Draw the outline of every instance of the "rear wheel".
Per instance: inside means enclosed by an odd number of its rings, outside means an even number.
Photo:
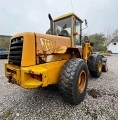
[[[72,104],[78,104],[84,99],[86,92],[87,85],[88,81],[88,71],[86,63],[84,60],[78,58],[75,58],[71,59],[65,63],[64,67],[62,69],[59,80],[59,90],[61,94],[65,101],[70,102]]]
[[[96,77],[97,78],[101,76],[102,68],[102,56],[100,55],[98,55],[96,59],[94,67],[92,72],[92,70],[89,70],[89,72],[92,77]],[[90,63],[89,65],[91,65]]]

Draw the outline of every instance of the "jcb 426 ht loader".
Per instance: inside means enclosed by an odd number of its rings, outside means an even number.
[[[21,33],[16,35],[11,38],[11,41],[9,51],[8,63],[5,63],[5,74],[6,76],[9,80],[9,82],[14,83],[25,88],[32,88],[45,87],[52,84],[58,84],[59,90],[61,94],[64,99],[65,100],[73,104],[77,104],[81,102],[84,98],[86,91],[88,80],[88,72],[89,70],[90,75],[97,78],[100,77],[102,71],[107,71],[107,62],[106,58],[102,56],[98,53],[94,53],[88,40],[82,42],[82,23],[83,21],[73,13],[70,13],[53,20],[49,13],[50,24],[50,28],[46,33],[48,34],[42,34],[30,32]]]

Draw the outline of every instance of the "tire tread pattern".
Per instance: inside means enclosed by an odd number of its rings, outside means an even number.
[[[84,97],[79,98],[79,99],[78,103],[75,102],[75,96],[73,96],[73,88],[74,90],[73,86],[74,82],[73,81],[75,77],[76,71],[80,63],[83,64],[81,63],[82,61],[85,65],[87,63],[82,59],[76,58],[72,58],[74,59],[71,59],[65,63],[61,71],[61,73],[59,79],[59,91],[62,97],[65,101],[70,103],[72,104],[76,104],[80,103],[84,98],[85,95],[82,96]],[[86,66],[87,68],[87,65]]]
[[[98,69],[98,65],[99,61],[102,61],[102,56],[100,55],[99,54],[96,60],[95,67],[95,71],[93,71],[89,70],[89,72],[92,77],[99,78],[101,75],[102,69],[99,73]]]

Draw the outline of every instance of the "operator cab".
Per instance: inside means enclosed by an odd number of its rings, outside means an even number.
[[[72,46],[79,45],[81,45],[82,27],[82,23],[83,21],[73,13],[69,13],[69,14],[64,15],[57,18],[53,20],[53,26],[54,24],[53,29],[54,27],[53,34],[55,35],[69,37],[71,37],[72,42]]]

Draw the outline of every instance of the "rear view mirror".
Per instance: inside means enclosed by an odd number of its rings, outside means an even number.
[[[87,28],[88,27],[88,23],[86,19],[84,20],[85,24],[86,27],[81,30],[83,30]]]
[[[85,26],[88,26],[88,23],[86,19],[85,20]]]

